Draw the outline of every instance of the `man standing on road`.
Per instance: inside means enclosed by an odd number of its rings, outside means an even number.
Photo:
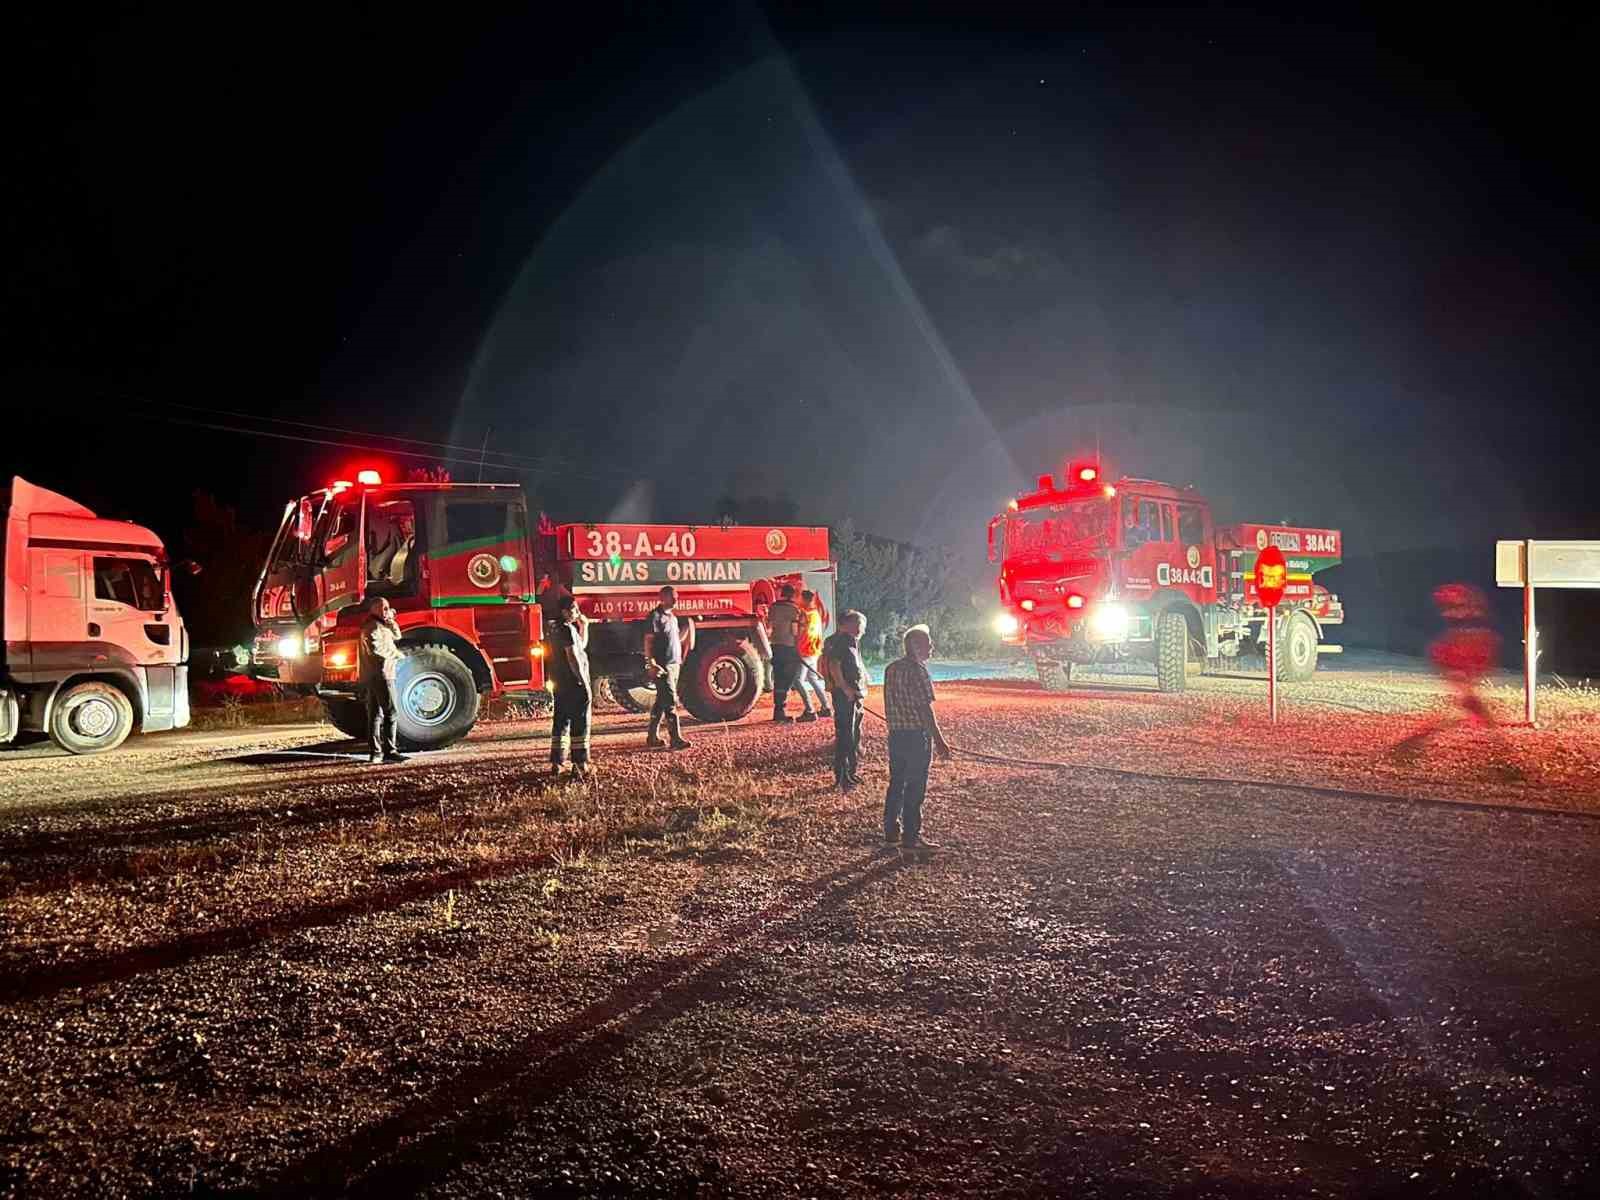
[[[883,699],[889,732],[890,780],[885,803],[883,832],[886,846],[898,842],[905,853],[937,848],[920,837],[922,813],[932,754],[936,750],[943,759],[951,755],[934,713],[934,690],[926,665],[934,648],[927,625],[914,625],[903,634],[904,656],[888,664],[884,674]]]
[[[658,604],[651,614],[644,647],[647,673],[655,679],[656,699],[651,711],[646,745],[652,749],[664,746],[659,733],[664,718],[670,737],[670,749],[685,749],[691,744],[682,737],[678,710],[678,684],[683,658],[682,640],[678,621],[673,611],[676,603],[676,590],[671,585],[660,587]]]
[[[550,756],[552,776],[560,775],[567,755],[566,743],[570,733],[573,774],[584,779],[593,773],[590,757],[590,725],[592,690],[587,652],[588,624],[570,592],[561,597],[558,604],[558,618],[551,640],[550,676],[554,689],[554,706]]]
[[[789,690],[799,690],[804,710],[799,721],[815,721],[817,717],[803,687],[799,687],[798,680],[802,665],[797,646],[803,616],[795,602],[795,588],[791,585],[783,585],[779,601],[770,607],[768,617],[774,669],[774,722],[791,723],[785,711]]]
[[[859,650],[860,640],[865,628],[864,616],[859,611],[849,610],[840,617],[838,630],[824,642],[822,661],[831,687],[836,735],[834,766],[836,782],[841,789],[847,792],[860,782],[858,774],[858,754],[867,685],[866,671]]]
[[[406,757],[398,752],[397,731],[396,670],[403,653],[398,644],[402,633],[388,599],[379,595],[366,601],[367,615],[362,624],[360,644],[361,678],[365,690],[369,732],[369,764],[406,762]]]

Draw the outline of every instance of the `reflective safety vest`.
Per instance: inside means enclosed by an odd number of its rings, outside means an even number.
[[[802,627],[798,634],[796,648],[800,657],[807,658],[820,654],[823,643],[823,622],[821,612],[813,608],[804,611]]]

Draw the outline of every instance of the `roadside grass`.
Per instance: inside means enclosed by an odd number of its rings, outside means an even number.
[[[256,727],[286,724],[321,723],[326,719],[321,703],[314,697],[296,697],[272,701],[251,703],[229,697],[220,705],[194,708],[191,713],[190,729],[203,732],[234,730]]]
[[[695,763],[663,758],[585,780],[548,778],[541,762],[507,772],[492,784],[445,794],[437,801],[402,810],[390,808],[312,828],[261,825],[175,846],[104,848],[88,860],[69,861],[0,887],[0,918],[15,929],[18,949],[67,931],[50,929],[65,906],[71,908],[73,957],[193,934],[243,918],[292,924],[301,908],[335,897],[370,896],[379,907],[402,889],[430,899],[433,925],[452,929],[460,923],[461,887],[481,881],[549,869],[541,894],[547,902],[560,892],[562,876],[628,857],[679,858],[782,841],[801,846],[812,840],[805,809],[811,800],[781,777],[733,766],[731,753]],[[554,950],[560,935],[545,940]]]

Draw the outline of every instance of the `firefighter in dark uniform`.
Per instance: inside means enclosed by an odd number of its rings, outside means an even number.
[[[398,753],[396,715],[396,670],[403,653],[398,645],[402,633],[388,599],[380,596],[367,600],[367,615],[362,625],[360,642],[361,680],[365,691],[369,726],[369,764],[406,762],[406,756]]]
[[[590,721],[592,705],[592,689],[587,651],[588,626],[571,593],[561,595],[558,604],[558,617],[551,640],[552,652],[549,661],[554,703],[550,756],[552,777],[560,775],[567,757],[567,741],[570,735],[570,750],[574,776],[585,779],[594,772],[590,760]]]

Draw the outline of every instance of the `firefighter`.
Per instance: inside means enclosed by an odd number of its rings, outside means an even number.
[[[796,648],[802,664],[800,675],[800,689],[803,696],[808,687],[814,694],[818,705],[817,712],[820,717],[829,718],[834,714],[829,705],[826,682],[819,670],[819,659],[823,648],[824,630],[828,621],[828,613],[819,596],[808,588],[800,593],[800,627],[797,634]]]
[[[551,640],[550,673],[554,691],[554,706],[550,756],[552,777],[560,775],[567,756],[567,741],[570,734],[573,774],[585,779],[594,773],[590,758],[590,722],[592,703],[592,689],[587,651],[588,635],[587,621],[568,592],[558,600],[558,617]]]
[[[793,723],[785,711],[789,690],[798,690],[803,706],[800,721],[815,721],[817,717],[805,689],[799,685],[799,674],[803,667],[797,648],[802,615],[795,601],[796,589],[786,583],[781,589],[779,601],[770,607],[768,617],[774,672],[774,723]]]
[[[370,597],[366,603],[367,615],[362,624],[360,644],[361,678],[365,690],[369,733],[369,764],[406,762],[407,756],[398,753],[397,732],[396,670],[403,653],[398,644],[402,634],[391,605],[385,596]]]
[[[687,748],[691,743],[682,737],[678,710],[678,684],[683,658],[683,639],[678,620],[673,612],[676,602],[676,589],[669,585],[659,588],[658,604],[652,612],[644,646],[647,674],[655,681],[656,699],[651,711],[646,745],[652,749],[664,746],[659,734],[664,719],[670,738],[670,749],[677,750]]]

